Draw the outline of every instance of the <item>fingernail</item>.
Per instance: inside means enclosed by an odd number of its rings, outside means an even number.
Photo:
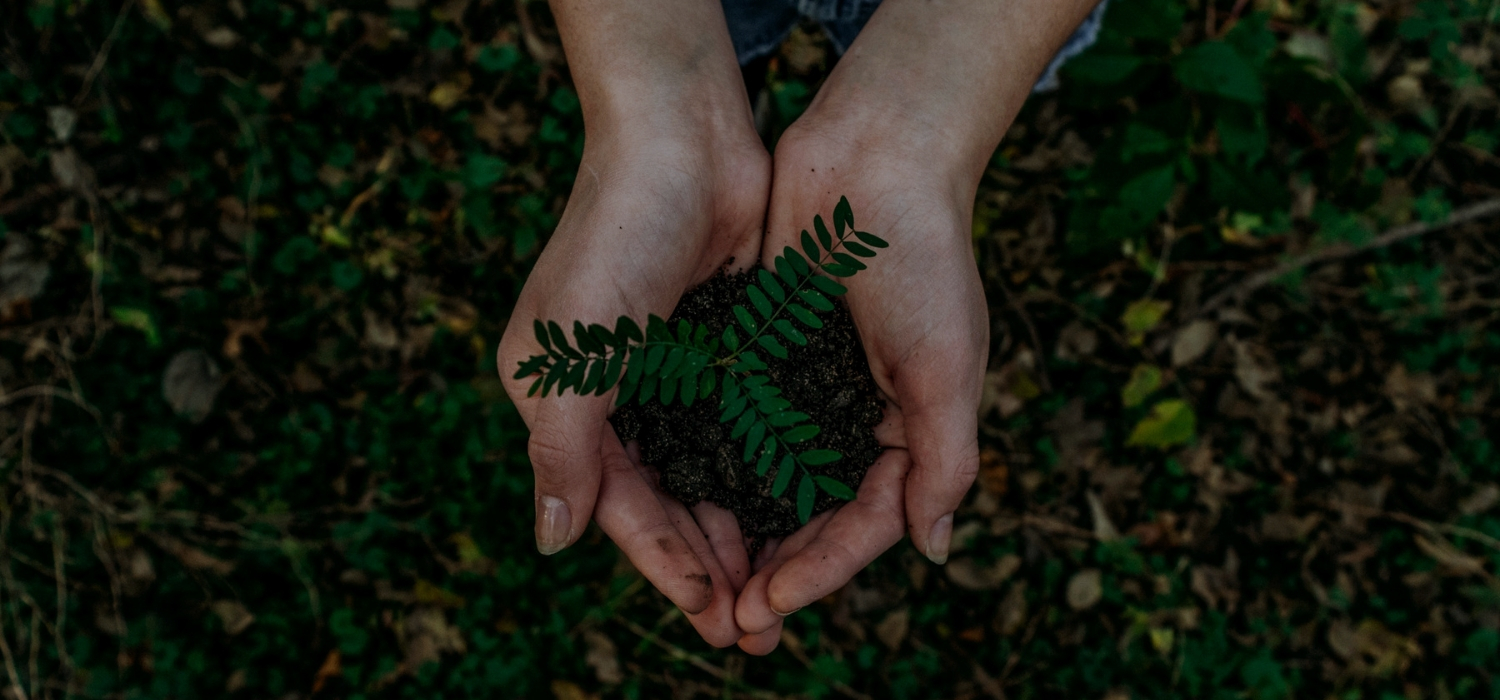
[[[795,608],[793,610],[786,612],[781,612],[776,610],[774,606],[769,606],[773,613],[774,613],[781,617],[786,617],[802,609],[801,607]]]
[[[542,555],[551,555],[565,548],[570,542],[571,513],[567,504],[559,498],[543,495],[538,498],[538,517],[536,529],[537,548]]]
[[[948,558],[951,541],[953,514],[949,513],[938,519],[933,526],[928,537],[926,556],[933,562],[939,565],[945,564]]]

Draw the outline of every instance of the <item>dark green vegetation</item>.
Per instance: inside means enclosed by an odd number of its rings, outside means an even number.
[[[730,307],[745,338],[741,340],[732,323],[719,332],[703,324],[680,319],[674,332],[665,320],[651,314],[644,334],[636,321],[621,315],[614,329],[572,321],[575,349],[557,321],[534,320],[535,337],[546,353],[523,360],[513,377],[519,381],[535,376],[526,395],[546,397],[550,391],[603,395],[618,384],[614,405],[623,406],[634,398],[642,405],[654,399],[666,407],[678,402],[685,407],[717,395],[721,423],[732,424],[730,438],[743,441],[743,462],[755,461],[757,477],[772,479],[771,498],[780,498],[797,476],[796,513],[801,524],[810,520],[818,490],[842,500],[853,500],[857,486],[812,472],[814,468],[843,459],[840,451],[801,447],[821,432],[804,407],[794,406],[773,383],[755,347],[782,361],[790,356],[780,337],[794,346],[808,346],[807,333],[815,333],[825,325],[817,314],[834,310],[834,299],[846,293],[846,287],[827,276],[848,278],[867,267],[858,257],[872,258],[889,243],[873,234],[855,230],[852,208],[842,196],[833,211],[834,229],[831,233],[820,214],[813,219],[817,238],[804,229],[800,236],[801,252],[789,247],[773,259],[774,273],[762,268],[744,287],[754,313],[739,303]]]
[[[1500,398],[1500,223],[1480,215],[1499,197],[1495,2],[1116,0],[1100,45],[1066,69],[1062,91],[1033,98],[995,157],[978,199],[974,239],[995,322],[979,484],[957,518],[955,556],[940,569],[901,544],[840,593],[789,618],[783,650],[764,660],[708,649],[597,533],[549,560],[534,554],[524,431],[500,390],[492,357],[511,300],[565,200],[582,143],[578,106],[542,5],[525,3],[25,0],[0,7],[0,206],[4,324],[0,329],[0,681],[41,697],[621,697],[1500,698]],[[768,85],[779,129],[805,104],[831,59],[820,41],[799,33],[783,50]]]

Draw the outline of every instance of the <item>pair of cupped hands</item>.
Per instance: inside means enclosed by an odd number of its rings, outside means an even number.
[[[747,111],[679,110],[588,131],[577,181],[563,215],[519,297],[498,352],[500,373],[531,433],[528,451],[535,471],[536,540],[542,554],[556,553],[581,537],[591,517],[710,644],[765,655],[777,646],[785,616],[837,590],[908,533],[916,549],[938,564],[947,560],[954,513],[973,481],[978,463],[976,415],[988,345],[987,311],[970,241],[975,176],[969,168],[947,167],[942,156],[913,134],[817,99],[807,113],[783,134],[772,157],[761,144]],[[649,313],[669,317],[681,294],[720,271],[767,265],[821,214],[827,220],[840,196],[848,196],[859,227],[891,242],[867,270],[847,280],[847,302],[888,410],[876,433],[884,449],[850,502],[813,518],[793,535],[766,543],[754,560],[733,514],[708,501],[688,506],[661,492],[653,465],[642,464],[635,443],[623,444],[608,422],[614,392],[601,397],[525,397],[530,380],[512,380],[517,363],[541,351],[532,332],[533,319],[612,325],[621,314],[643,322]]]

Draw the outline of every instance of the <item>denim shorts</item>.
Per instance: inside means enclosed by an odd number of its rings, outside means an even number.
[[[721,0],[739,63],[743,65],[772,53],[803,18],[820,23],[836,51],[842,55],[880,4],[880,0]],[[1096,41],[1108,0],[1102,0],[1060,49],[1034,87],[1037,92],[1052,90],[1058,86],[1057,71],[1067,60],[1089,48]]]

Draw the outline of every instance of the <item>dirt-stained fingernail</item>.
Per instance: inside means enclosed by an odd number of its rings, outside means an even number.
[[[926,556],[934,563],[940,565],[945,564],[948,559],[951,541],[953,518],[953,514],[949,513],[940,518],[934,523],[928,538]]]
[[[538,498],[537,511],[536,538],[538,551],[544,555],[551,555],[565,548],[571,542],[571,514],[568,505],[562,500],[552,496],[543,495]]]

